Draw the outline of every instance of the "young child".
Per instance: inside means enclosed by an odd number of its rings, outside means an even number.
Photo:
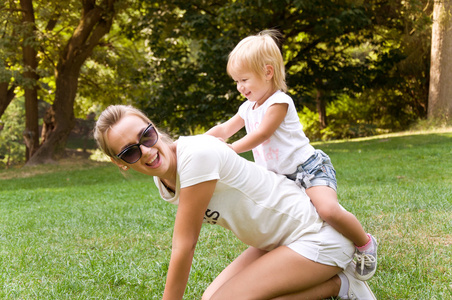
[[[296,182],[301,187],[305,188],[307,193],[322,219],[353,242],[356,246],[356,276],[361,280],[369,280],[375,272],[377,264],[377,243],[374,237],[366,233],[360,223],[354,215],[342,209],[338,202],[336,193],[337,185],[335,171],[329,157],[323,151],[315,149],[309,144],[309,140],[304,133],[293,100],[286,94],[285,71],[282,55],[277,44],[279,33],[274,30],[266,30],[258,34],[245,38],[236,46],[230,54],[227,66],[227,72],[237,84],[237,90],[248,99],[240,107],[237,114],[227,121],[210,129],[207,134],[226,140],[245,126],[247,135],[229,146],[238,153],[252,150],[255,162],[274,172],[285,175]]]

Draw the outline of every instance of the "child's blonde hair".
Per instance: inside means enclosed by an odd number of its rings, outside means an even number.
[[[265,30],[255,35],[249,36],[239,42],[237,45],[229,55],[227,66],[227,71],[230,76],[232,71],[237,68],[244,68],[249,70],[260,76],[265,76],[265,69],[266,65],[272,66],[274,70],[274,74],[272,78],[273,83],[276,89],[285,92],[287,91],[287,86],[285,80],[285,69],[282,55],[278,45],[281,34],[276,30]]]

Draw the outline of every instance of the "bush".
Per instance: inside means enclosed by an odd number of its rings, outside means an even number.
[[[319,115],[317,112],[311,111],[308,107],[304,106],[302,110],[298,112],[299,117],[301,123],[303,127],[303,130],[307,137],[312,141],[321,140],[322,136],[321,137],[320,126]]]
[[[321,131],[323,140],[354,138],[374,135],[376,132],[376,127],[368,118],[370,107],[344,94],[334,101],[329,104],[326,109],[328,121],[327,127]]]
[[[328,104],[326,108],[327,118],[327,125],[325,129],[320,130],[320,123],[318,113],[311,110],[305,106],[300,113],[299,111],[300,122],[302,123],[305,134],[313,141],[320,140],[326,140],[341,139],[361,137],[374,135],[376,132],[376,126],[365,119],[368,115],[369,108],[346,95],[342,95],[336,100]]]
[[[20,164],[25,163],[25,154],[26,148],[23,139],[22,134],[25,128],[25,121],[23,116],[25,115],[24,101],[23,97],[15,99],[8,107],[0,120],[0,167],[4,168],[8,168],[14,164]]]

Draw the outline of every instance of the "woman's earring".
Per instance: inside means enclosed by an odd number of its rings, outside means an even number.
[[[128,166],[124,166],[121,168],[125,171],[126,171],[130,168]]]

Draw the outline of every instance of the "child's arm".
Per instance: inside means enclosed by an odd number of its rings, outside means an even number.
[[[211,135],[224,140],[225,141],[230,137],[240,130],[240,129],[244,127],[245,124],[243,119],[242,119],[238,113],[237,114],[227,121],[212,128],[206,132],[206,134]]]
[[[182,299],[188,280],[193,257],[201,228],[205,212],[215,189],[216,185],[216,180],[211,180],[181,189],[180,194],[180,198],[175,221],[173,236],[171,256],[163,298],[165,300]]]
[[[231,145],[235,152],[240,153],[248,151],[268,140],[281,124],[283,122],[288,110],[288,104],[284,103],[275,103],[268,108],[261,123],[259,124],[258,128],[241,139],[235,142]]]

